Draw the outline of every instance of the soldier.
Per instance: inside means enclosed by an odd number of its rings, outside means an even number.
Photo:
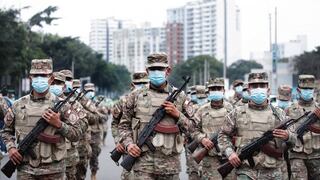
[[[278,88],[277,105],[278,107],[285,111],[290,107],[291,97],[292,88],[288,85],[282,85]]]
[[[234,96],[230,98],[229,102],[233,105],[235,105],[240,101],[241,101],[243,89],[243,84],[244,84],[242,80],[238,79],[239,80],[236,80],[232,83],[233,89],[235,92]]]
[[[4,117],[7,112],[9,109],[9,107],[7,101],[3,98],[4,97],[0,95],[0,129],[1,131],[4,125]],[[4,143],[1,137],[0,138],[0,167],[1,165],[1,160],[3,157],[3,156],[2,152],[6,152],[6,148]]]
[[[67,155],[65,160],[66,164],[66,179],[71,180],[76,179],[76,165],[78,164],[79,160],[79,155],[77,149],[78,142],[70,142],[67,138],[66,141]],[[72,75],[71,71],[67,70],[65,70],[61,72],[54,72],[53,74],[54,80],[53,82],[50,86],[50,92],[54,94],[62,99],[65,99],[64,92],[66,88],[65,82],[66,78],[65,74],[69,75],[73,76]],[[83,109],[79,103],[74,103],[70,109],[69,112],[75,114],[77,114],[77,116],[69,115],[69,119],[73,122],[77,121],[77,126],[81,127],[81,129],[82,135],[84,131],[88,128],[88,124],[86,119],[85,118],[85,113]],[[79,117],[79,120],[73,118]]]
[[[195,131],[193,134],[194,139],[201,143],[206,148],[210,150],[207,156],[203,158],[202,165],[202,173],[203,171],[202,178],[205,179],[221,179],[221,175],[217,172],[217,168],[220,164],[219,159],[221,159],[222,154],[214,149],[214,145],[210,138],[213,134],[218,132],[222,125],[225,117],[233,108],[231,104],[224,100],[224,95],[225,91],[224,86],[224,78],[217,78],[213,80],[210,80],[208,86],[209,92],[209,96],[208,98],[210,101],[199,108],[196,112],[194,116],[194,121],[196,122]]]
[[[97,109],[100,114],[101,115],[103,120],[102,125],[103,129],[102,127],[102,145],[105,146],[105,140],[107,136],[108,124],[108,117],[110,113],[108,112],[110,112],[108,108],[104,102],[106,97],[102,96],[104,95],[100,95],[95,98],[96,99],[96,103]]]
[[[303,138],[305,143],[303,145],[300,140],[297,140],[295,147],[291,150],[290,154],[290,158],[292,169],[292,179],[319,179],[320,173],[320,168],[319,170],[320,162],[320,140],[319,142],[320,135],[312,131],[305,134]],[[314,99],[315,77],[312,75],[300,75],[299,78],[297,91],[299,97],[298,101],[293,103],[287,110],[287,114],[292,118],[296,118],[308,111],[313,111],[317,105]],[[312,126],[319,129],[319,121]],[[299,126],[303,120],[294,125],[294,128]]]
[[[52,60],[48,59],[36,59],[31,62],[30,78],[32,83],[32,89],[31,93],[19,99],[13,104],[12,111],[8,111],[5,118],[5,125],[2,136],[6,144],[9,153],[9,157],[15,164],[19,164],[17,175],[17,179],[64,179],[65,165],[64,159],[66,155],[66,148],[65,137],[71,141],[77,141],[81,133],[80,128],[76,126],[66,117],[68,109],[64,109],[61,113],[56,113],[47,108],[53,107],[58,100],[56,96],[49,92],[49,85],[53,82],[52,69]],[[15,137],[17,137],[18,144],[35,126],[37,122],[42,117],[50,124],[38,138],[40,140],[31,147],[36,157],[32,158],[27,154],[23,158],[16,148]]]
[[[193,110],[189,103],[186,103],[186,95],[182,92],[174,103],[164,101],[172,90],[167,80],[171,70],[168,64],[167,55],[164,53],[153,53],[147,57],[147,71],[150,82],[150,87],[135,91],[128,95],[123,111],[123,115],[120,122],[119,127],[120,134],[123,135],[123,143],[130,155],[134,157],[139,157],[133,168],[134,175],[133,179],[179,179],[179,172],[181,171],[180,162],[180,155],[183,149],[184,138],[181,134],[188,130],[191,126],[188,118],[193,114]],[[153,153],[144,145],[141,149],[136,145],[139,134],[152,117],[153,112],[161,106],[164,107],[167,113],[158,125],[157,130],[154,136],[151,140],[156,149]]]
[[[111,124],[112,134],[113,135],[116,146],[117,151],[120,152],[125,153],[125,148],[122,142],[122,140],[119,133],[118,126],[120,122],[120,120],[123,114],[123,111],[124,105],[126,101],[127,95],[122,97],[121,97],[119,101],[113,106],[112,110],[113,120]],[[148,88],[149,84],[148,74],[145,72],[137,72],[133,74],[133,76],[131,86],[131,91],[136,90],[143,88]],[[129,172],[124,169],[123,170],[121,176],[121,180],[128,180],[130,175],[130,172]]]
[[[76,166],[76,179],[79,180],[84,180],[86,177],[86,173],[88,165],[89,159],[92,153],[92,150],[90,145],[91,135],[91,128],[89,127],[87,127],[87,129],[83,131],[83,133],[80,138],[77,148],[79,156],[79,161],[77,165]],[[74,90],[75,88],[80,89],[81,85],[81,83],[79,79],[73,79],[73,81],[72,86]],[[76,103],[80,105],[81,107],[82,110],[83,108],[83,107],[80,103]],[[87,116],[87,112],[85,110],[85,112]],[[86,119],[86,120],[88,124],[88,119]]]
[[[197,104],[197,99],[195,87],[197,86],[191,86],[190,89],[190,95],[191,101],[193,104]]]
[[[250,98],[249,103],[243,106],[238,106],[230,113],[225,117],[225,121],[218,136],[218,142],[220,150],[226,155],[229,161],[234,167],[238,167],[236,170],[237,179],[259,179],[263,180],[268,179],[283,179],[287,176],[282,173],[283,159],[270,156],[264,153],[263,150],[253,155],[253,158],[255,162],[255,167],[250,167],[247,161],[241,162],[231,143],[231,139],[234,135],[236,137],[235,142],[236,151],[240,152],[244,146],[259,137],[265,132],[273,128],[281,122],[273,115],[273,112],[269,105],[268,100],[269,91],[270,91],[268,84],[268,78],[266,73],[251,73],[249,76],[249,85]],[[280,139],[289,143],[295,144],[295,136],[287,130],[275,129],[272,136],[276,136],[275,140],[268,143],[275,149],[281,147],[281,143]]]
[[[88,92],[82,100],[80,101],[83,106],[87,111],[87,116],[88,120],[91,130],[91,137],[90,144],[92,151],[91,157],[89,162],[91,171],[91,178],[92,180],[96,180],[96,175],[99,168],[98,156],[100,155],[101,151],[101,145],[103,128],[102,124],[103,120],[103,118],[98,111],[93,101],[93,99],[95,95],[95,88],[93,83],[87,83],[84,85],[84,89]]]
[[[201,168],[202,169],[201,165],[197,164],[194,160],[192,156],[188,150],[186,148],[185,153],[186,159],[187,173],[189,176],[189,180],[195,180],[200,179],[202,172]],[[196,98],[196,103],[193,103],[193,106],[194,112],[198,112],[196,111],[209,100],[207,100],[206,87],[204,86],[198,85],[194,86],[194,87]],[[187,144],[192,142],[193,138],[191,136],[191,132],[190,132],[187,134],[186,141]],[[196,123],[194,122],[193,122],[194,124]]]

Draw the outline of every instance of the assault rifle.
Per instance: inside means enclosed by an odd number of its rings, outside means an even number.
[[[157,124],[165,117],[166,113],[166,111],[163,106],[161,106],[154,112],[151,119],[138,136],[137,145],[140,149],[143,145],[147,145],[149,149],[153,152],[156,150],[155,148],[150,141],[150,137],[154,134],[154,130]],[[177,97],[185,87],[189,81],[191,77],[183,77],[184,81],[185,81],[182,86],[178,89],[173,91],[166,99],[166,101],[173,102],[175,101]],[[123,162],[122,160],[121,166],[129,172],[132,168],[134,164],[138,157],[134,157],[128,154],[129,155],[125,156]]]
[[[32,149],[32,145],[36,142],[39,135],[41,133],[49,126],[49,124],[45,119],[41,117],[37,122],[35,126],[19,144],[17,149],[21,156],[26,156],[24,155],[29,154],[32,158],[36,158],[34,153]],[[15,171],[17,167],[18,166],[13,163],[14,162],[10,160],[2,167],[1,171],[9,178],[10,178]],[[58,113],[61,108],[67,103],[74,94],[76,90],[73,90],[64,100],[57,103],[55,105],[51,110],[55,112],[56,113]]]
[[[238,156],[241,162],[245,160],[248,160],[250,167],[254,168],[255,164],[255,163],[253,159],[253,155],[255,152],[259,152],[263,146],[267,144],[270,140],[274,139],[273,132],[274,129],[280,129],[285,130],[292,125],[301,119],[306,117],[308,113],[306,113],[300,117],[296,119],[289,119],[285,121],[273,129],[271,130],[266,131],[262,136],[243,147],[243,148]],[[218,167],[218,171],[224,179],[234,168],[233,166],[229,161]]]
[[[308,114],[306,120],[299,125],[296,130],[297,138],[303,143],[304,143],[303,139],[303,135],[309,131],[317,133],[320,133],[320,132],[319,128],[314,125],[313,125],[316,121],[320,119],[320,109],[318,108],[311,112],[307,112]]]

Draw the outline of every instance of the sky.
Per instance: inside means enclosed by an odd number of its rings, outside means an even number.
[[[62,18],[54,23],[54,26],[47,26],[42,29],[43,32],[57,33],[62,36],[67,36],[80,37],[81,40],[88,44],[89,40],[90,24],[90,20],[98,18],[114,17],[121,19],[131,20],[135,22],[150,22],[154,26],[160,26],[164,24],[166,20],[166,9],[171,8],[178,7],[183,5],[191,0],[96,0],[19,0],[0,0],[0,8],[11,8],[9,7],[21,8],[27,6],[32,6],[22,11],[22,19],[26,20],[34,14],[44,9],[50,5],[54,6],[58,6],[59,10],[53,15]],[[295,39],[297,35],[307,35],[308,39],[308,50],[312,50],[316,46],[320,45],[320,23],[316,21],[320,16],[320,12],[318,9],[320,6],[320,0],[235,0],[241,11],[241,49],[243,58],[249,58],[250,52],[259,52],[269,50],[269,12],[274,19],[274,10],[277,5],[278,11],[278,42],[286,42],[290,40]]]

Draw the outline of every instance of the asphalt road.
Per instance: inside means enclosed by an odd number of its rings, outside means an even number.
[[[111,159],[109,155],[111,153],[109,153],[114,147],[114,143],[111,132],[111,129],[109,128],[106,142],[106,146],[102,146],[102,151],[99,157],[100,168],[97,175],[97,179],[100,180],[119,180],[122,170],[121,166],[116,166],[116,165]],[[181,156],[182,171],[180,174],[180,179],[183,180],[187,180],[187,174],[184,172],[186,171],[185,160],[184,151]],[[5,156],[3,160],[1,161],[1,165],[2,167],[6,161],[7,163],[8,157],[9,156]],[[7,180],[9,179],[4,176],[0,171],[0,180]],[[87,178],[85,179],[90,180],[90,179],[91,174],[89,169],[87,172]],[[16,175],[15,173],[11,179],[14,180],[16,179]]]

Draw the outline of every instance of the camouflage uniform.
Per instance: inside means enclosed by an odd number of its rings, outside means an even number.
[[[204,138],[210,138],[213,133],[217,133],[221,127],[224,121],[224,117],[230,112],[231,112],[233,108],[231,104],[225,101],[224,100],[220,106],[214,106],[210,101],[198,109],[194,116],[194,121],[196,122],[195,131],[192,136],[199,142]],[[215,149],[209,151],[208,156],[205,156],[202,162],[203,163],[202,168],[203,173],[202,175],[202,179],[213,179],[215,180],[222,179],[220,175],[217,170],[217,169],[220,164],[218,158],[221,158],[222,154],[217,152]],[[209,81],[208,87],[224,87],[224,78],[218,78]]]
[[[179,131],[178,125],[181,130],[185,132],[191,127],[189,119],[193,112],[192,106],[190,104],[186,104],[186,95],[182,92],[177,98],[174,104],[175,104],[180,112],[180,115],[178,119],[173,119],[171,116],[167,115],[162,119],[159,125],[163,127],[163,129],[172,128],[176,130],[176,133],[171,132],[166,134],[162,132],[156,132],[151,141],[156,148],[155,152],[151,152],[145,144],[141,149],[141,155],[137,160],[133,167],[134,175],[133,179],[179,179],[179,172],[181,171],[180,160],[180,155],[183,149],[184,138]],[[145,126],[150,120],[155,110],[161,106],[171,91],[169,85],[160,90],[156,88],[151,84],[149,89],[146,88],[134,91],[128,95],[126,103],[123,110],[123,115],[120,122],[119,127],[120,134],[123,135],[123,143],[126,147],[130,144],[137,142],[137,138]],[[168,67],[167,55],[160,53],[156,53],[148,56],[148,61],[147,68],[154,67]]]
[[[241,106],[242,106],[248,103],[249,101],[249,99],[246,99],[251,97],[246,97],[244,96],[249,95],[248,88],[248,84],[246,83],[243,84],[243,89],[242,98],[241,100],[235,103],[234,107]]]
[[[303,136],[304,144],[302,144],[300,140],[297,140],[296,145],[291,151],[290,155],[292,170],[292,179],[319,179],[320,173],[320,135],[316,133],[312,132],[308,132]],[[304,101],[300,96],[300,99],[289,107],[287,111],[288,115],[292,118],[296,118],[302,115],[307,111],[313,111],[317,105],[313,98],[310,102]],[[300,89],[307,88],[314,88],[315,86],[314,79],[314,75],[300,75],[298,85]],[[300,125],[304,121],[300,121],[293,125],[293,130]],[[314,124],[319,127],[320,122],[319,121]]]
[[[187,171],[186,171],[189,176],[189,180],[195,180],[200,179],[202,172],[202,162],[199,164],[196,163],[193,158],[191,153],[186,149],[185,150],[185,151]],[[207,103],[207,98],[205,86],[202,86],[198,85],[194,87],[194,90],[198,100],[200,100],[205,99]],[[196,111],[202,106],[196,103],[193,103],[193,106],[194,112],[198,112]],[[190,134],[190,138],[187,138],[187,143],[192,143],[189,141],[193,139],[191,136],[191,132],[189,132]],[[195,124],[194,120],[193,123]]]
[[[122,143],[122,140],[120,135],[119,132],[118,126],[120,122],[123,112],[124,105],[126,102],[127,94],[126,96],[122,96],[118,102],[113,106],[112,111],[113,120],[111,124],[112,133],[116,146],[118,143]],[[148,74],[145,72],[136,72],[135,74],[134,72],[132,79],[132,83],[137,84],[149,83]],[[123,170],[121,175],[121,179],[124,180],[128,180],[130,176],[130,172],[129,172],[124,169]]]
[[[90,146],[89,142],[91,138],[91,134],[90,127],[86,127],[86,129],[83,129],[83,132],[80,138],[77,148],[79,156],[79,161],[76,166],[76,179],[79,180],[84,180],[86,177],[86,173],[88,165],[88,162],[92,152],[91,146]],[[81,82],[80,84],[80,80],[77,79],[73,79],[73,85],[72,83],[73,88],[80,88]],[[77,102],[74,104],[81,108],[85,113],[86,116],[87,116],[87,112],[81,104],[80,102]],[[83,123],[87,125],[88,125],[88,121],[87,117]],[[83,124],[82,127],[85,127]]]
[[[9,109],[9,107],[5,99],[1,96],[0,97],[0,121],[3,121],[4,119],[5,114],[6,114]],[[1,154],[1,149],[0,151],[0,168],[1,166],[1,160],[3,157],[2,152]],[[3,142],[1,136],[0,139],[0,143],[2,143]]]
[[[68,111],[70,107],[66,105],[61,110],[61,115],[62,125],[60,129],[57,129],[49,125],[39,137],[39,140],[32,148],[37,158],[33,159],[28,155],[24,155],[22,164],[18,168],[17,179],[63,179],[65,170],[65,164],[64,160],[67,151],[66,146],[65,138],[71,141],[77,141],[81,133],[81,131],[77,123],[69,118],[70,114]],[[31,130],[42,115],[48,108],[53,107],[58,100],[58,98],[47,91],[45,97],[41,98],[37,98],[33,95],[33,91],[28,95],[21,98],[14,103],[12,107],[12,111],[8,111],[5,118],[5,125],[2,136],[6,144],[8,150],[17,147],[15,143],[15,137],[17,137],[18,144]],[[42,59],[40,60],[32,60],[30,74],[52,74],[52,60]],[[71,113],[76,119],[78,114]],[[55,139],[58,143],[50,141],[50,139]],[[40,139],[40,136],[45,137]],[[51,138],[45,138],[46,136]]]
[[[272,111],[269,105],[267,104],[258,105],[251,101],[249,103],[243,106],[239,106],[226,116],[224,124],[222,127],[218,137],[218,142],[220,150],[228,157],[235,151],[231,142],[231,139],[234,135],[236,138],[235,143],[236,151],[240,152],[243,147],[254,140],[259,137],[265,132],[273,128],[281,122],[274,116]],[[237,179],[259,179],[263,180],[268,179],[284,179],[286,175],[282,174],[283,159],[269,156],[262,152],[255,153],[253,158],[256,164],[254,168],[250,167],[247,161],[243,161],[241,166],[236,169]],[[249,85],[255,83],[268,83],[267,74],[265,73],[251,73],[249,76]],[[282,141],[276,139],[268,143],[275,148],[281,147]],[[295,136],[289,132],[289,137],[288,142],[295,144]]]
[[[77,148],[79,141],[75,142],[72,142],[67,139],[66,138],[67,155],[65,160],[66,164],[66,179],[70,180],[74,180],[76,179],[77,171],[76,167],[79,162],[79,154]],[[74,112],[78,116],[79,120],[76,122],[78,122],[80,127],[81,127],[81,137],[87,129],[88,127],[88,123],[86,118],[86,114],[83,108],[79,102],[74,102],[76,94],[71,100],[70,100],[72,104],[73,102],[71,109],[70,107],[70,111]],[[63,70],[59,72],[56,72],[53,74],[55,79],[56,80],[64,82],[66,77],[73,79],[72,71],[68,70]]]
[[[289,101],[289,103],[290,103],[292,92],[291,93],[292,89],[291,86],[287,85],[280,85],[278,89],[278,94],[277,99],[283,101]],[[284,110],[287,114],[287,109],[285,109]]]
[[[234,106],[241,101],[242,95],[243,94],[239,94],[235,92],[234,96],[233,96],[229,98],[229,102]],[[234,91],[236,87],[239,86],[243,86],[244,82],[243,81],[238,79],[239,80],[235,80],[232,84],[233,88]]]
[[[92,179],[96,179],[96,174],[99,168],[98,156],[99,156],[101,152],[101,148],[102,134],[103,128],[102,121],[103,123],[103,118],[98,111],[94,103],[91,99],[85,97],[80,100],[80,102],[85,109],[87,113],[87,117],[91,130],[91,135],[90,144],[92,151],[91,157],[89,162],[91,171],[91,177]],[[84,89],[88,91],[95,91],[94,84],[90,83],[86,83],[88,84],[85,84]]]

